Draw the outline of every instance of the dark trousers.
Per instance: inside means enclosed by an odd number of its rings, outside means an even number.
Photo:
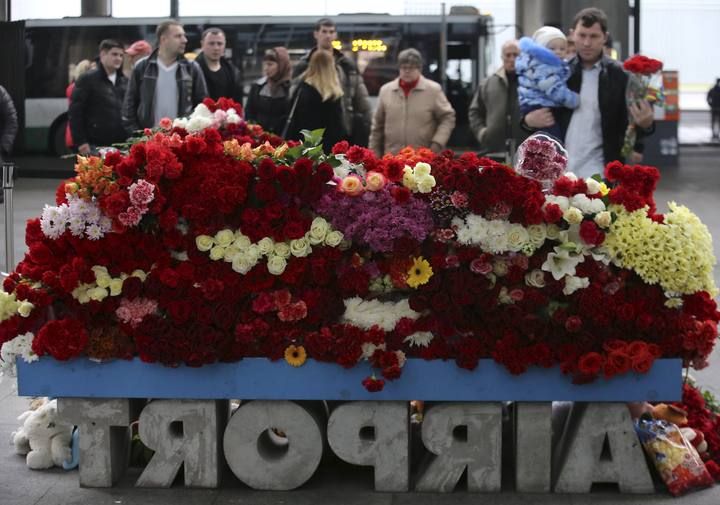
[[[711,119],[712,139],[716,139],[720,138],[720,109],[711,109]]]

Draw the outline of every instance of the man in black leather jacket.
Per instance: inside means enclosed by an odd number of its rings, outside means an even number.
[[[201,69],[197,63],[188,60],[183,57],[187,39],[182,25],[174,21],[166,21],[158,25],[156,32],[159,47],[147,57],[139,61],[132,71],[123,106],[123,123],[128,134],[141,129],[157,126],[164,117],[172,119],[189,115],[197,104],[208,96],[206,83]]]
[[[124,54],[123,46],[117,41],[106,39],[100,43],[99,65],[94,69],[85,73],[76,81],[72,95],[68,115],[74,146],[80,154],[87,154],[97,146],[110,146],[127,138],[122,122],[122,106],[127,87],[127,79],[121,71]]]
[[[0,161],[6,158],[8,154],[12,151],[12,147],[18,130],[18,123],[16,110],[12,99],[10,95],[4,87],[0,86]],[[0,197],[2,196],[0,191]]]
[[[229,59],[224,56],[226,47],[226,37],[224,31],[219,28],[214,27],[204,30],[201,39],[201,51],[195,60],[201,67],[208,89],[208,95],[215,100],[221,97],[230,98],[242,105],[243,101],[243,82],[241,72]]]

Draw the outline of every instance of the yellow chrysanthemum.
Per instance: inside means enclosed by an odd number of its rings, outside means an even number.
[[[682,294],[689,294],[704,290],[714,296],[718,293],[714,283],[713,270],[716,261],[713,252],[712,239],[707,227],[688,209],[673,202],[669,204],[670,212],[664,215],[664,223],[658,223],[647,217],[647,207],[629,213],[621,206],[613,205],[610,210],[618,216],[610,227],[604,245],[617,265],[622,267],[632,269],[648,284],[659,284],[667,292]]]
[[[433,275],[433,271],[431,266],[427,260],[426,260],[421,256],[413,259],[413,263],[408,272],[407,285],[413,288],[416,288],[421,285],[426,284]]]
[[[307,358],[307,354],[303,346],[289,345],[286,349],[284,353],[284,358],[288,364],[294,367],[298,367],[302,366],[305,362]]]

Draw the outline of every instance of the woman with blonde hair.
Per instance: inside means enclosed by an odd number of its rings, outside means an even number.
[[[70,83],[66,89],[66,97],[68,101],[68,108],[69,108],[73,91],[75,86],[75,83],[83,74],[96,67],[96,61],[85,59],[78,62],[70,72]],[[65,135],[65,143],[68,150],[73,149],[74,143],[70,129],[69,120],[66,124]]]
[[[334,58],[330,52],[322,50],[315,50],[310,59],[307,70],[299,78],[300,82],[292,96],[287,139],[301,139],[300,130],[304,129],[311,130],[325,128],[323,139],[323,147],[327,153],[335,143],[347,139],[347,133],[343,125],[343,113],[341,99],[343,92],[335,65]]]

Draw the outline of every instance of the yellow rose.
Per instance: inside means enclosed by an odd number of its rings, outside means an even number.
[[[87,295],[90,300],[101,301],[105,299],[108,295],[108,291],[101,287],[96,287],[88,290]]]
[[[143,271],[139,269],[137,269],[132,272],[131,276],[139,278],[140,280],[144,282],[147,278],[147,274]]]
[[[431,171],[431,167],[428,163],[420,162],[415,165],[414,172],[415,178],[421,178],[430,175]]]
[[[214,238],[216,244],[220,246],[226,247],[230,245],[233,241],[235,239],[235,235],[233,231],[228,229],[224,229],[217,232]]]
[[[384,188],[387,182],[386,178],[382,173],[374,171],[369,171],[366,176],[366,186],[369,191],[378,191]]]
[[[110,283],[109,286],[110,292],[110,296],[117,296],[121,294],[124,281],[120,278],[113,278]]]
[[[206,235],[198,235],[195,239],[197,249],[202,252],[206,252],[211,250],[215,243],[213,237]]]
[[[109,287],[112,280],[112,279],[108,274],[100,273],[101,274],[96,273],[96,281],[97,285],[101,288],[107,288]]]

